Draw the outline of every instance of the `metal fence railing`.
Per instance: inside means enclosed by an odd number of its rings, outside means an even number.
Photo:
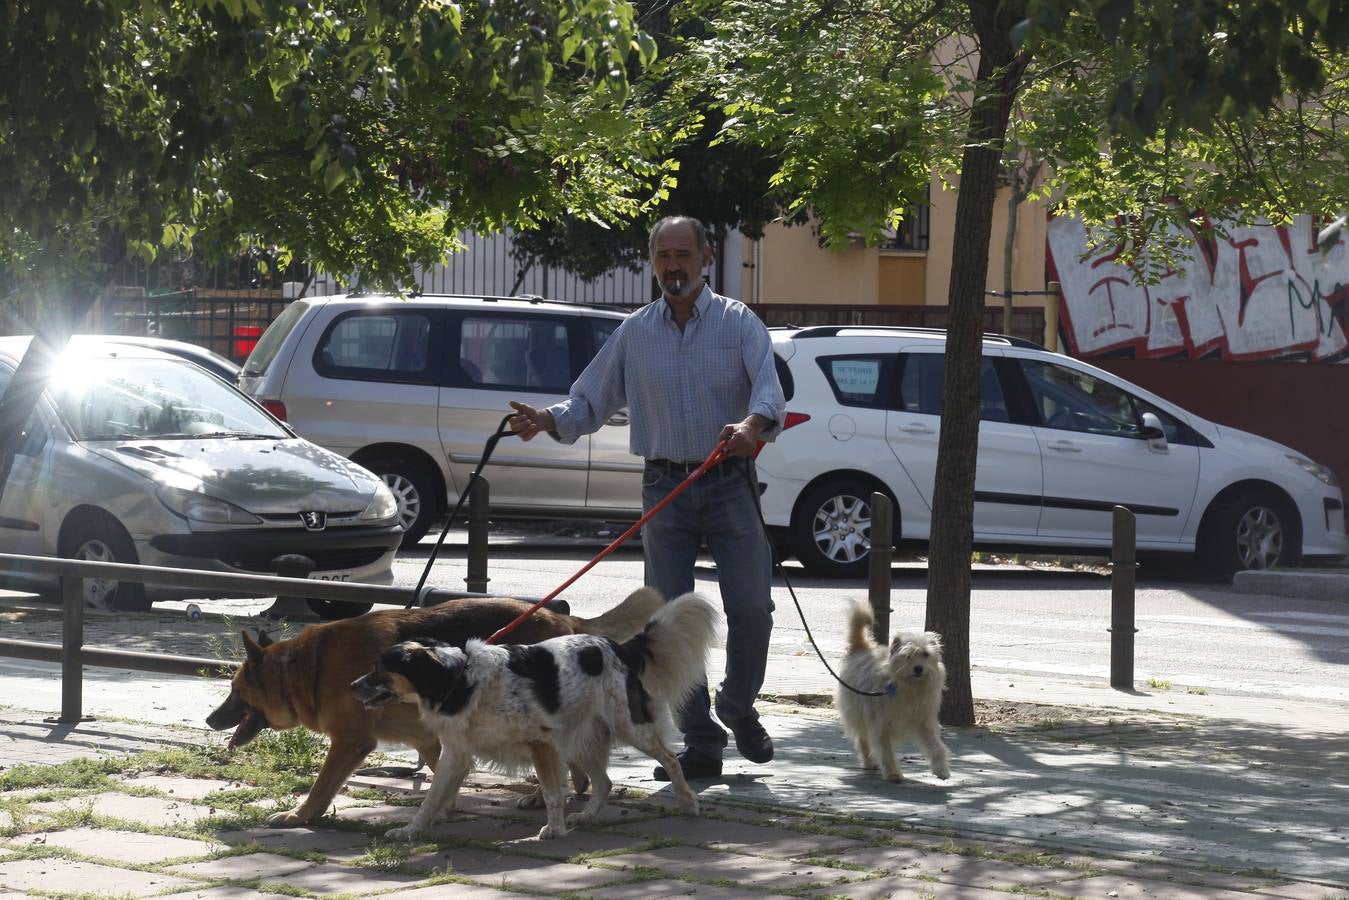
[[[74,560],[0,553],[0,573],[19,570],[27,574],[59,576],[62,587],[63,627],[61,645],[0,638],[0,656],[61,663],[62,669],[62,697],[61,722],[78,722],[82,715],[83,667],[110,667],[167,674],[215,676],[232,672],[238,664],[223,660],[83,646],[84,609],[82,587],[83,577],[100,576],[135,583],[168,585],[244,596],[302,597],[362,604],[429,605],[484,594],[433,589],[417,592],[409,588],[262,575],[232,574],[198,570]]]

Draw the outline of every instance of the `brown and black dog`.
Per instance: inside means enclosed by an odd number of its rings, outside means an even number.
[[[310,626],[293,639],[273,642],[261,631],[257,640],[243,633],[246,658],[234,676],[229,696],[206,720],[214,730],[235,729],[229,748],[245,745],[264,728],[287,729],[301,725],[327,736],[331,746],[306,800],[296,809],[271,815],[267,824],[277,827],[302,825],[323,814],[349,777],[380,741],[411,746],[432,766],[439,756],[438,739],[422,722],[416,703],[400,703],[373,710],[365,708],[352,694],[351,683],[369,672],[386,649],[403,641],[423,636],[462,647],[469,638],[485,639],[530,608],[527,602],[508,598],[468,598],[419,609],[375,611],[362,616]],[[592,634],[623,642],[640,632],[664,601],[652,588],[640,588],[603,615],[589,619],[539,609],[508,636],[511,643],[532,643],[567,634]]]

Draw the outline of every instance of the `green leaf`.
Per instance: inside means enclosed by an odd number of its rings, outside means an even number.
[[[324,168],[324,186],[325,192],[330,194],[347,179],[347,172],[338,161],[333,160]]]

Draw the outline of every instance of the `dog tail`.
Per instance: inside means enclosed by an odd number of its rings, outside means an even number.
[[[867,631],[876,623],[874,613],[869,604],[854,600],[849,619],[847,642],[848,653],[868,650],[875,645]]]
[[[642,587],[634,591],[617,606],[594,618],[576,618],[578,630],[582,633],[605,637],[620,643],[627,641],[640,632],[652,618],[653,614],[665,606],[664,599],[654,588]]]
[[[672,706],[679,706],[684,699],[706,676],[706,658],[715,636],[720,613],[710,601],[694,593],[687,593],[666,604],[658,610],[645,630],[623,646],[629,660],[641,660],[640,680],[644,690],[657,699]]]

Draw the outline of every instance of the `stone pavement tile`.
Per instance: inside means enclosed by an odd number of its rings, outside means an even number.
[[[400,890],[379,895],[379,900],[452,900],[506,900],[506,898],[532,896],[480,885],[455,882],[435,885],[407,890]]]
[[[264,848],[280,848],[293,851],[322,853],[354,847],[368,847],[370,838],[362,833],[319,829],[307,827],[285,828],[269,828],[258,826],[241,830],[218,832],[215,836],[220,840],[233,845],[255,843]]]
[[[1253,893],[1268,896],[1298,900],[1342,900],[1349,897],[1349,885],[1330,886],[1306,882],[1291,882],[1289,883],[1275,884],[1253,889]]]
[[[160,827],[190,826],[200,821],[214,816],[217,812],[210,808],[185,801],[152,797],[138,797],[117,793],[102,793],[91,796],[83,796],[45,803],[33,804],[32,809],[44,812],[92,808],[93,814]]]
[[[1092,877],[1073,881],[1065,881],[1045,887],[1059,895],[1087,900],[1094,898],[1109,898],[1113,900],[1143,900],[1147,898],[1158,898],[1162,900],[1235,900],[1239,898],[1251,899],[1251,894],[1244,891],[1235,891],[1220,887],[1181,884],[1170,881],[1154,881],[1132,878],[1122,875],[1109,875]]]
[[[0,887],[23,890],[39,890],[48,894],[85,894],[142,895],[163,893],[175,888],[192,887],[192,881],[161,873],[144,872],[62,859],[30,859],[0,863]]]
[[[904,847],[874,847],[838,854],[839,860],[881,871],[931,878],[942,882],[962,884],[986,888],[1005,888],[1034,885],[1081,877],[1080,871],[1059,867],[1045,867]]]
[[[680,846],[605,857],[601,861],[607,865],[629,867],[647,867],[664,872],[695,875],[704,880],[729,879],[738,882],[771,884],[776,887],[791,889],[813,884],[834,884],[857,877],[856,872],[817,865],[787,862],[694,847]]]
[[[547,860],[519,854],[473,848],[452,848],[414,857],[405,862],[404,870],[446,871],[497,887],[504,883],[506,888],[553,894],[575,891],[584,891],[630,877],[627,873],[617,869]]]
[[[768,894],[758,891],[733,888],[722,885],[704,885],[674,880],[653,880],[612,886],[592,891],[587,894],[588,900],[663,900],[667,898],[690,896],[713,897],[719,900],[787,900],[787,895]]]
[[[1010,896],[1005,892],[964,885],[947,884],[900,876],[890,876],[868,881],[859,882],[827,890],[829,895],[860,900],[912,900],[919,897],[940,900],[1005,900]]]
[[[93,828],[82,827],[46,833],[45,845],[65,847],[85,856],[131,863],[152,864],[171,859],[205,856],[222,849],[220,844],[161,835]]]
[[[644,836],[588,830],[584,828],[574,828],[561,838],[539,841],[536,835],[516,840],[506,840],[497,842],[504,849],[518,849],[537,855],[561,859],[567,859],[577,854],[608,853],[622,849],[639,850],[648,845],[648,839]]]
[[[284,884],[292,888],[301,888],[319,896],[338,894],[350,894],[363,895],[413,885],[425,880],[425,876],[391,872],[370,868],[350,867],[331,864],[321,864],[279,877],[264,880],[264,885],[270,883]]]
[[[201,800],[214,793],[224,790],[242,787],[240,783],[227,781],[176,776],[144,775],[134,777],[118,779],[126,787],[152,789],[176,798],[191,800]]]
[[[242,881],[249,881],[260,878],[270,879],[282,877],[313,866],[314,862],[276,854],[264,853],[254,853],[171,867],[170,872],[203,879]]]
[[[419,807],[385,804],[350,807],[342,811],[339,817],[343,822],[356,822],[386,824],[390,826],[405,823],[415,816]]]
[[[662,818],[657,820],[620,826],[623,831],[665,838],[683,843],[695,844],[771,857],[794,857],[826,855],[862,846],[861,842],[846,838],[802,832],[706,818]]]

